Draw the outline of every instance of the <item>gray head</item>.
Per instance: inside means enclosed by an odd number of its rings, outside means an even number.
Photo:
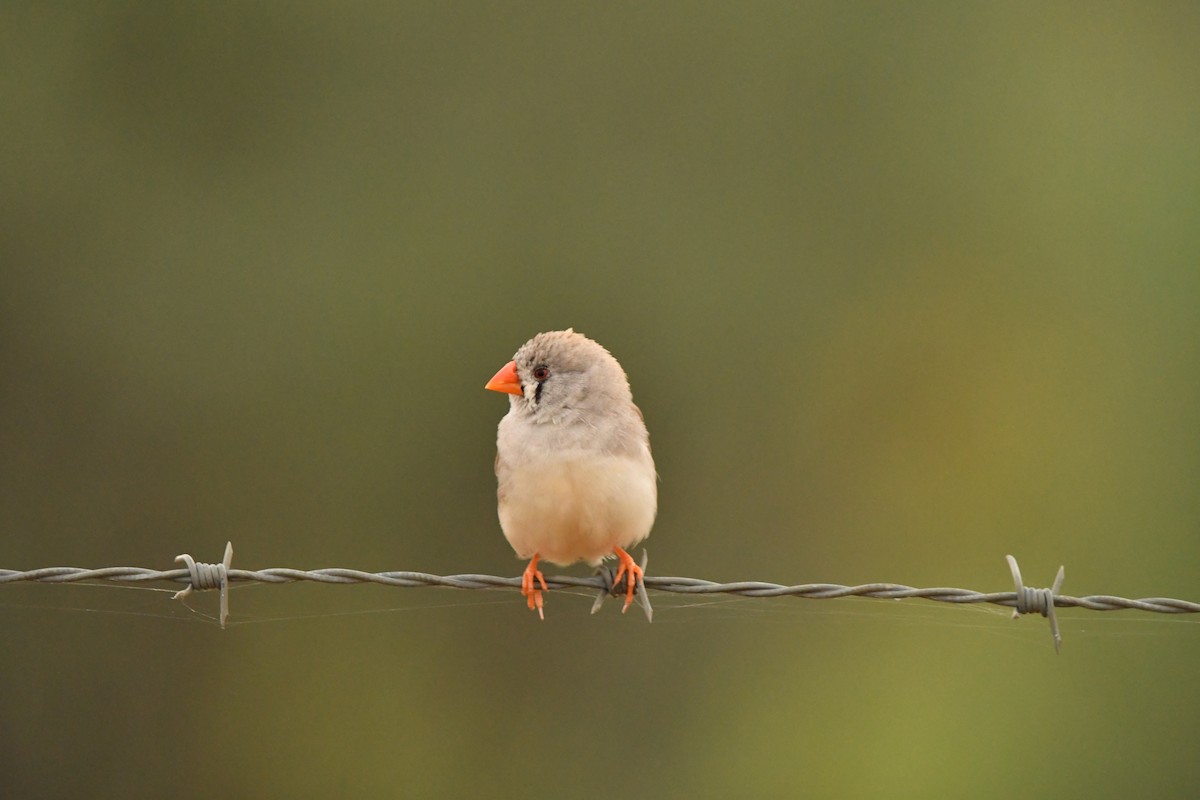
[[[625,408],[633,403],[627,377],[616,359],[601,345],[583,335],[568,329],[538,334],[518,349],[513,359],[520,390],[520,394],[510,393],[511,410],[539,422],[556,422],[566,415],[573,417],[587,416],[589,412]]]

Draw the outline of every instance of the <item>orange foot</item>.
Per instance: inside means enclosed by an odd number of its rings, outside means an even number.
[[[619,584],[624,575],[627,581],[625,602],[621,613],[625,613],[632,603],[637,585],[644,577],[644,571],[624,549],[615,546],[614,551],[619,560],[619,566],[614,579],[614,588]]]
[[[530,610],[536,609],[540,618],[544,620],[542,591],[548,591],[543,574],[537,567],[539,555],[535,553],[531,561],[523,572],[522,579],[522,594],[527,600],[527,605]],[[535,582],[540,584],[540,589],[536,587]]]

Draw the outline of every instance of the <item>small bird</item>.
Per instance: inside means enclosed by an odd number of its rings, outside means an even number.
[[[614,357],[598,343],[571,329],[539,333],[519,348],[513,358],[493,376],[484,388],[509,394],[510,408],[498,425],[496,466],[498,510],[502,531],[520,559],[531,559],[522,576],[522,595],[542,619],[545,579],[538,566],[540,558],[564,566],[582,560],[595,567],[607,556],[619,559],[614,585],[626,578],[625,612],[643,572],[626,550],[649,536],[657,511],[657,478],[643,416],[633,401],[626,373]]]

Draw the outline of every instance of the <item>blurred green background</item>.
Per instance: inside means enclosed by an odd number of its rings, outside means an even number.
[[[1033,586],[1067,565],[1066,593],[1200,598],[1200,48],[1200,8],[1191,3],[5,3],[0,9],[0,567],[171,565],[180,551],[214,562],[231,538],[236,566],[519,573],[494,516],[494,427],[508,404],[481,386],[533,332],[572,326],[603,342],[625,365],[650,428],[662,485],[650,572],[710,578],[1011,589],[1003,555],[1015,553]],[[879,796],[1183,796],[1198,784],[1200,630],[1191,619],[1063,611],[1064,653],[1055,658],[1045,620],[913,601],[692,600],[657,594],[655,624],[571,593],[552,593],[541,625],[514,593],[307,586],[237,588],[230,630],[218,630],[211,593],[179,604],[151,589],[0,586],[0,766],[5,796],[482,796]]]

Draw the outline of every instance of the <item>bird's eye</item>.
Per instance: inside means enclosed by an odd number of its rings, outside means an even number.
[[[533,376],[538,382],[545,381],[550,376],[550,372],[548,368],[544,366],[538,366],[533,371]]]

